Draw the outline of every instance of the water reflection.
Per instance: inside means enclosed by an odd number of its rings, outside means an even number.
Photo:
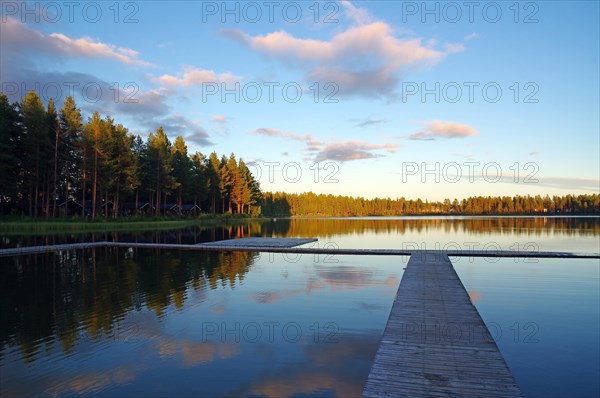
[[[132,250],[124,251],[113,249],[89,249],[84,251],[68,251],[57,254],[46,254],[0,259],[3,269],[2,285],[3,299],[0,305],[3,320],[0,332],[0,340],[3,348],[9,345],[17,345],[25,362],[36,361],[50,341],[58,340],[65,354],[70,353],[79,339],[121,338],[128,333],[136,332],[120,322],[128,312],[146,307],[160,317],[164,316],[169,305],[179,309],[183,308],[191,287],[196,302],[204,302],[206,295],[205,290],[228,286],[232,288],[243,279],[257,253],[233,253],[147,252],[140,254]]]
[[[330,264],[306,255],[292,262],[259,253],[224,253],[179,251],[106,249],[102,248],[1,259],[3,299],[0,306],[2,318],[0,359],[1,395],[16,396],[51,395],[142,396],[293,396],[310,395],[347,397],[360,395],[397,289],[402,269],[389,259],[339,256]]]
[[[294,219],[290,224],[287,236],[324,236],[344,235],[387,234],[400,235],[428,233],[435,231],[447,234],[518,234],[530,236],[550,235],[558,233],[571,236],[584,235],[596,235],[600,233],[600,217],[595,217],[372,217],[368,218],[332,218]]]
[[[365,375],[370,371],[370,364],[379,345],[379,336],[349,336],[343,343],[320,346],[306,346],[305,355],[309,360],[302,364],[296,364],[274,371],[265,373],[242,389],[232,392],[231,396],[246,395],[251,395],[277,398],[295,396],[346,397],[359,396],[364,386]]]
[[[600,217],[374,217],[370,218],[318,218],[302,219],[252,220],[237,224],[225,224],[218,226],[198,226],[148,231],[130,231],[87,233],[61,233],[60,231],[40,232],[25,235],[0,228],[0,248],[41,245],[103,241],[191,244],[252,236],[277,237],[317,237],[325,240],[342,237],[366,237],[370,239],[388,236],[397,239],[419,239],[429,235],[458,237],[463,239],[488,237],[492,236],[496,238],[508,237],[520,239],[534,239],[573,238],[582,237],[591,238],[600,234]]]

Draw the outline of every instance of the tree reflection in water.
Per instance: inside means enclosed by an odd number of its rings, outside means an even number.
[[[119,321],[130,311],[144,307],[151,309],[159,317],[163,316],[168,306],[173,305],[179,309],[184,306],[189,287],[201,297],[204,290],[225,287],[233,288],[244,278],[257,254],[244,252],[202,252],[147,250],[122,250],[111,248],[103,248],[7,258],[1,258],[3,274],[1,285],[3,296],[0,306],[2,317],[0,328],[0,340],[3,348],[18,344],[24,362],[33,362],[43,354],[44,348],[57,338],[65,353],[70,353],[79,339],[86,338],[93,340],[115,337],[128,331],[119,329]]]

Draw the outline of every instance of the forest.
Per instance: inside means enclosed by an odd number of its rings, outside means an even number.
[[[121,215],[156,214],[196,214],[200,212],[221,213],[254,214],[258,212],[261,198],[260,188],[241,158],[237,160],[234,154],[220,157],[214,152],[207,156],[200,153],[189,154],[184,138],[179,135],[172,144],[162,126],[150,134],[145,141],[108,116],[102,117],[97,111],[85,121],[72,97],[67,97],[59,111],[51,98],[46,108],[36,92],[30,91],[20,103],[10,104],[6,95],[0,93],[0,214],[17,214],[50,218],[68,215],[79,215],[93,219],[99,216],[114,218]]]
[[[233,154],[218,156],[215,151],[206,156],[201,153],[189,153],[184,138],[179,134],[172,143],[161,126],[144,140],[110,117],[95,112],[85,120],[72,97],[67,97],[59,111],[51,98],[45,106],[35,91],[30,91],[20,103],[10,104],[6,95],[0,93],[0,213],[48,218],[79,216],[88,219],[138,215],[196,215],[200,213],[221,214],[246,214],[256,216],[379,216],[453,214],[600,214],[600,195],[530,196],[501,197],[481,196],[441,201],[398,198],[366,198],[306,193],[262,192],[260,186],[242,159]]]
[[[403,197],[395,199],[385,198],[366,199],[361,197],[354,197],[317,194],[311,192],[298,194],[293,194],[281,192],[271,193],[267,192],[264,196],[262,207],[262,214],[274,216],[372,216],[424,215],[447,214],[488,215],[533,214],[600,214],[600,194],[553,196],[517,196],[513,197],[505,196],[501,197],[483,196],[471,197],[461,200],[428,201],[407,199]]]

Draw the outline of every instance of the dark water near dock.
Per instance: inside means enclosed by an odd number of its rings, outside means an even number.
[[[142,249],[88,249],[1,259],[0,396],[8,396],[336,396],[359,396],[366,380],[408,257],[331,256],[200,252]],[[600,264],[598,260],[531,259],[487,259],[463,257],[452,262],[492,334],[526,396],[597,396],[600,391],[598,373],[600,369],[599,316]],[[346,248],[388,248],[542,250],[600,252],[600,219],[591,217],[555,218],[416,217],[412,218],[310,219],[253,222],[243,225],[127,233],[28,235],[2,235],[2,247],[98,240],[179,243],[194,243],[248,236],[317,237],[320,241],[311,245]]]

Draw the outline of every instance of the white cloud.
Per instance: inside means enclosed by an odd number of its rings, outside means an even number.
[[[34,52],[39,53],[45,53],[57,56],[73,56],[87,58],[111,58],[128,65],[154,66],[150,63],[139,59],[139,53],[131,49],[116,46],[112,44],[104,43],[89,37],[84,37],[76,39],[60,33],[52,33],[47,35],[39,31],[30,28],[24,24],[12,18],[8,17],[5,22],[2,22],[2,35],[0,35],[0,42],[4,50],[17,55]]]
[[[388,24],[382,21],[377,21],[372,23],[357,25],[335,35],[328,41],[295,37],[285,31],[278,31],[263,35],[252,36],[239,30],[228,30],[223,33],[229,37],[266,56],[271,57],[306,71],[306,80],[313,82],[334,82],[339,86],[340,94],[375,96],[390,96],[394,91],[401,76],[413,71],[428,68],[440,62],[449,54],[464,50],[463,46],[458,44],[447,44],[443,50],[434,48],[435,43],[429,43],[419,38],[399,38]]]
[[[464,45],[463,45],[459,43],[448,43],[444,45],[444,47],[447,53],[456,53],[461,52],[465,50]]]
[[[166,74],[159,77],[155,76],[150,76],[150,79],[155,82],[163,85],[176,86],[186,86],[199,85],[203,83],[234,83],[240,81],[242,78],[233,74],[228,72],[224,73],[218,73],[212,70],[208,70],[191,67],[185,67],[180,77]]]
[[[366,9],[357,7],[353,5],[350,1],[346,0],[341,0],[340,3],[344,8],[346,17],[352,20],[358,24],[366,24],[372,22],[374,18],[370,14]]]
[[[258,128],[258,129],[251,131],[250,134],[258,135],[262,135],[274,137],[281,137],[287,139],[299,141],[306,141],[310,139],[310,136],[306,135],[299,135],[294,133],[282,131],[274,129],[268,128]]]
[[[437,120],[433,120],[421,131],[414,133],[408,137],[412,140],[433,140],[437,138],[461,138],[479,135],[479,132],[474,128],[465,124]]]
[[[211,119],[214,122],[223,124],[228,123],[228,120],[226,116],[222,115],[213,115]]]
[[[464,37],[465,40],[468,41],[474,40],[479,38],[481,36],[478,33],[474,32],[472,32]]]
[[[100,42],[88,37],[84,37],[79,39],[73,39],[61,33],[53,33],[48,36],[54,42],[53,45],[65,53],[75,55],[93,58],[95,57],[112,58],[126,64],[134,64],[146,66],[153,66],[149,63],[138,59],[139,55],[137,51]]]

